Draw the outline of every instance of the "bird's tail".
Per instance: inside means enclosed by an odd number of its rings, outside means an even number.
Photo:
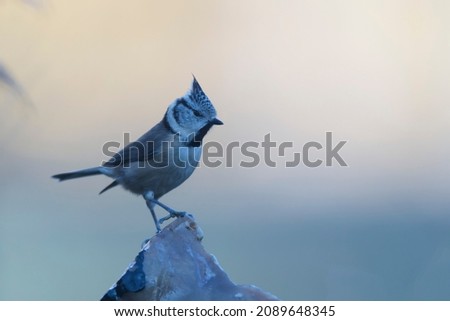
[[[94,167],[92,168],[84,169],[82,170],[54,175],[52,177],[61,181],[72,179],[89,176],[103,174],[101,170],[101,167]]]

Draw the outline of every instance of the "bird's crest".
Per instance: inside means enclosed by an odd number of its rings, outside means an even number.
[[[191,89],[189,93],[190,98],[196,103],[200,106],[204,107],[202,108],[212,109],[214,108],[211,102],[207,96],[202,89],[194,75],[193,77],[193,81]]]

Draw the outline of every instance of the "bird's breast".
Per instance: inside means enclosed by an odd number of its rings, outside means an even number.
[[[190,147],[181,145],[181,146],[170,147],[168,150],[163,152],[165,161],[157,163],[150,160],[147,162],[139,162],[133,163],[127,168],[121,168],[121,174],[118,182],[127,189],[137,194],[142,194],[148,191],[152,191],[157,199],[182,184],[187,179],[191,176],[193,172],[198,165],[201,155],[201,147]]]
[[[193,167],[195,168],[198,164],[200,160],[201,154],[201,146],[197,147],[189,146],[180,146],[174,148],[173,153],[174,163],[177,164],[179,160],[179,165],[183,167],[184,164],[187,169],[189,167]]]

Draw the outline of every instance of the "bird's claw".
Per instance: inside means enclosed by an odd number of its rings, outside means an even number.
[[[172,218],[176,218],[183,217],[188,213],[181,211],[173,211],[169,213],[170,214],[166,216],[161,218],[158,222],[161,224],[167,220],[171,219]]]

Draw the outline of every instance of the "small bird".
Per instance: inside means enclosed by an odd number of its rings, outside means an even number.
[[[159,201],[159,198],[177,187],[190,177],[197,166],[200,159],[203,138],[214,125],[220,125],[224,124],[216,116],[216,110],[194,77],[190,90],[183,96],[177,99],[170,104],[162,120],[137,140],[129,144],[116,154],[108,161],[99,166],[72,172],[58,174],[51,177],[61,181],[83,177],[102,174],[114,179],[112,183],[103,189],[100,194],[116,186],[120,185],[132,193],[143,196],[150,211],[158,234],[161,230],[160,224],[171,218],[183,216],[187,213],[180,211],[176,211]],[[154,208],[156,204],[168,212],[168,215],[158,220]]]

